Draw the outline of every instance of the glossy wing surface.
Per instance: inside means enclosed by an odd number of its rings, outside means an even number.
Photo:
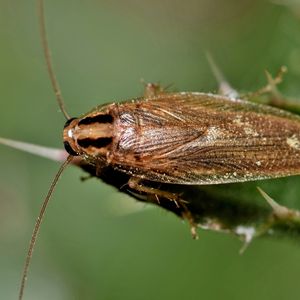
[[[229,99],[221,96],[197,93],[171,93],[148,99],[139,99],[133,102],[126,102],[118,105],[118,111],[120,118],[117,135],[118,142],[113,161],[116,168],[123,171],[148,180],[181,184],[212,184],[244,181],[283,176],[300,173],[300,118],[287,112],[267,106],[254,104],[246,101]]]

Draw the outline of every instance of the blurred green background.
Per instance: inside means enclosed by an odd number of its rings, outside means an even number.
[[[30,271],[25,299],[260,299],[295,299],[299,298],[300,245],[290,240],[262,239],[254,242],[242,257],[238,252],[242,244],[234,237],[200,230],[198,242],[191,239],[188,226],[172,215],[157,208],[148,209],[110,187],[95,180],[80,183],[81,170],[68,168],[59,183],[43,224]],[[283,64],[290,69],[280,89],[287,95],[300,98],[300,1],[209,0],[93,1],[46,0],[47,27],[55,68],[70,115],[77,116],[104,102],[117,101],[141,95],[143,88],[140,78],[149,82],[158,81],[164,85],[173,84],[174,90],[214,92],[217,86],[205,57],[205,51],[209,50],[228,79],[237,89],[251,91],[263,85],[265,68],[274,73]],[[6,137],[54,147],[62,147],[61,135],[64,118],[58,110],[47,74],[39,40],[35,1],[0,0],[0,135]],[[25,255],[32,228],[42,200],[57,169],[59,164],[0,146],[0,299],[16,299]],[[300,209],[300,193],[299,178],[291,178],[280,195],[271,195],[277,199],[288,198],[291,207]],[[271,181],[268,186],[279,183]]]

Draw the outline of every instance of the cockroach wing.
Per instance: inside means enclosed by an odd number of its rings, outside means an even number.
[[[255,104],[244,100],[233,100],[226,97],[208,94],[196,93],[168,93],[151,98],[125,102],[117,105],[118,121],[115,126],[115,136],[116,140],[112,153],[111,164],[117,169],[146,180],[178,184],[214,184],[254,180],[300,174],[300,117],[284,111],[268,106]]]

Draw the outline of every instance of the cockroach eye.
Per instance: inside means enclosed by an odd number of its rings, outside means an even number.
[[[78,156],[79,154],[73,150],[69,143],[70,142],[64,141],[64,145],[65,149],[70,155],[74,156]]]
[[[74,117],[75,118],[71,118],[67,120],[64,126],[65,129],[74,119],[78,119]]]

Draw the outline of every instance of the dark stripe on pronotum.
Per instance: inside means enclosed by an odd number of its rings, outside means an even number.
[[[110,137],[102,137],[104,138],[92,139],[88,138],[82,139],[78,139],[77,142],[80,147],[87,148],[90,146],[98,148],[106,147],[107,146],[112,142],[112,138]]]
[[[78,124],[79,126],[82,125],[87,125],[95,123],[112,123],[113,121],[113,117],[109,114],[101,114],[91,117],[87,117],[81,120]]]

